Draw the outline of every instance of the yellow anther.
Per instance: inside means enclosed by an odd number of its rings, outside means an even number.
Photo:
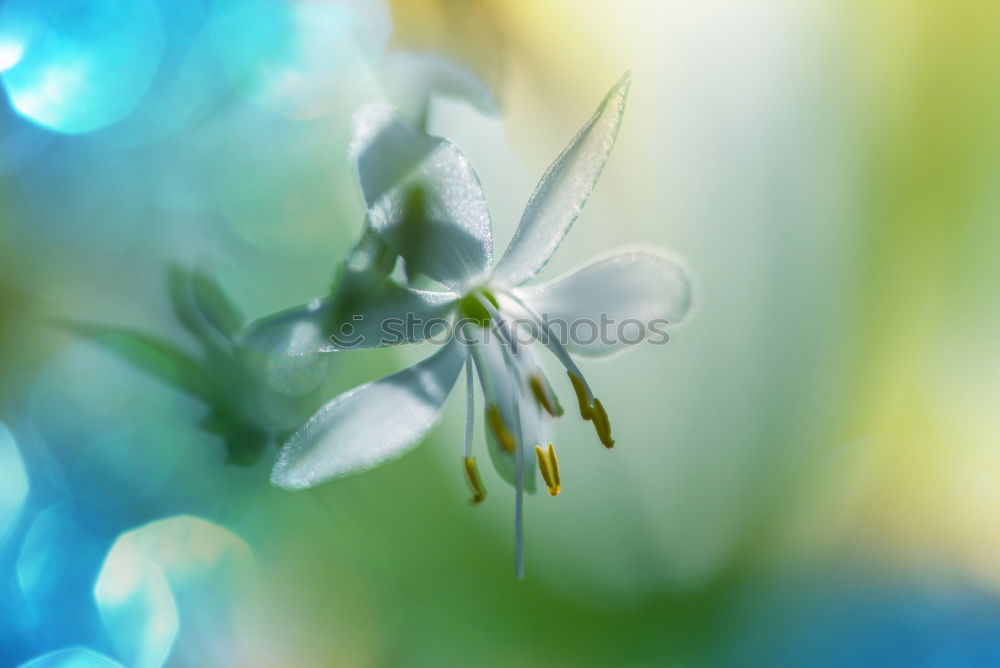
[[[600,400],[595,397],[593,409],[593,422],[601,443],[608,448],[612,448],[615,442],[611,435],[611,430],[609,420],[606,412]]]
[[[543,450],[541,446],[536,446],[536,456],[541,474],[546,483],[549,492],[551,496],[555,496],[559,494],[561,489],[558,463],[553,444],[549,443],[547,449]]]
[[[581,416],[585,420],[591,420],[593,416],[593,411],[590,405],[585,386],[582,379],[571,372],[567,372],[577,397]]]
[[[549,464],[546,453],[541,446],[536,446],[535,448],[538,465],[541,474],[547,485],[551,489],[552,484],[551,481],[551,473],[549,469]]]
[[[486,411],[486,420],[495,438],[503,450],[510,453],[514,452],[515,448],[515,441],[513,436],[506,426],[502,416],[499,410],[495,404],[491,404]]]
[[[473,505],[477,505],[483,501],[486,497],[486,491],[480,478],[475,458],[468,457],[464,459],[464,468],[467,481],[473,493],[473,498],[469,501]]]
[[[555,495],[559,493],[561,486],[559,467],[553,444],[549,442],[547,450],[547,454],[550,462],[551,471],[555,484],[555,489],[554,493],[550,488],[550,494]]]
[[[559,417],[564,413],[563,409],[559,403],[557,398],[543,376],[539,373],[534,373],[529,378],[529,385],[533,395],[537,402],[553,417]]]

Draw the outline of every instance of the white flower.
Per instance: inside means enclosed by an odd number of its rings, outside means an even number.
[[[417,341],[428,333],[415,329],[389,342],[382,327],[388,317],[409,315],[425,320],[444,316],[470,323],[456,329],[440,351],[410,368],[336,396],[316,414],[284,445],[273,471],[272,482],[286,488],[302,488],[370,468],[406,453],[431,429],[461,372],[465,369],[467,402],[464,466],[475,504],[486,496],[471,449],[474,414],[473,374],[478,377],[483,398],[489,456],[498,472],[516,487],[516,571],[523,574],[522,500],[524,490],[533,491],[538,469],[551,495],[560,491],[559,471],[551,436],[553,420],[563,412],[549,381],[534,357],[534,344],[545,345],[566,369],[583,419],[593,422],[600,440],[608,449],[614,445],[607,413],[569,353],[602,357],[625,346],[612,341],[560,342],[551,330],[551,321],[566,322],[633,319],[645,324],[658,319],[678,323],[690,310],[690,284],[682,265],[663,250],[623,249],[546,284],[524,286],[550,259],[583,207],[613,147],[624,109],[629,83],[627,74],[607,95],[594,115],[544,174],[527,205],[511,245],[494,265],[491,218],[477,176],[467,160],[449,141],[415,132],[382,107],[360,113],[353,150],[368,211],[368,238],[377,238],[376,251],[366,254],[362,243],[348,262],[368,267],[379,262],[379,248],[405,260],[407,274],[421,273],[446,287],[445,291],[416,290],[385,279],[377,287],[311,303],[265,320],[251,329],[247,342],[281,353],[298,354]],[[526,322],[531,324],[537,339],[527,344],[520,340]],[[348,343],[334,336],[346,322],[354,339]]]

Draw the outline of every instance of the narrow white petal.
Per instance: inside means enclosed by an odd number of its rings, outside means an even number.
[[[545,173],[530,198],[511,243],[495,269],[494,276],[502,284],[516,286],[530,279],[547,263],[562,241],[585,204],[612,150],[624,111],[630,80],[627,73],[608,93],[594,115]]]
[[[414,130],[393,115],[390,109],[380,106],[364,108],[356,117],[352,153],[356,159],[359,179],[368,211],[368,224],[407,264],[407,271],[421,273],[458,292],[483,278],[492,265],[493,245],[491,216],[479,180],[467,158],[449,141]]]
[[[524,380],[525,374],[535,370],[538,366],[530,347],[522,345],[514,357],[517,368],[516,373],[518,385],[514,394],[518,399],[519,417],[521,425],[522,445],[525,455],[524,488],[532,493],[536,488],[534,445],[549,443],[552,439],[552,420],[535,402]],[[503,345],[492,329],[489,333],[484,330],[476,346],[474,359],[480,376],[485,405],[496,405],[506,425],[513,430],[516,423],[510,380],[503,354]],[[512,486],[516,481],[515,457],[501,448],[488,425],[484,425],[489,454],[496,471]]]
[[[516,289],[514,294],[549,322],[551,333],[572,353],[599,358],[646,340],[662,340],[667,326],[681,323],[691,310],[692,298],[691,280],[682,262],[665,250],[653,248],[624,249],[590,263],[548,283]]]
[[[386,281],[363,291],[349,290],[335,298],[315,299],[308,303],[259,320],[249,326],[241,339],[242,343],[253,350],[270,355],[302,356],[317,353],[391,346],[420,341],[435,332],[424,324],[449,316],[456,297],[453,293],[414,290]],[[408,321],[418,326],[407,326]]]
[[[464,446],[463,451],[465,459],[469,459],[472,455],[471,450],[475,417],[475,408],[474,387],[473,370],[471,356],[466,356],[465,367],[466,389],[466,408],[464,434]]]
[[[272,473],[272,483],[287,488],[306,488],[332,478],[359,472],[400,456],[417,444],[437,420],[441,409],[463,366],[465,350],[453,340],[434,355],[407,369],[340,395],[320,409],[283,447]]]

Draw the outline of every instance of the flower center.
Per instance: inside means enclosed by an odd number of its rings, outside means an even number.
[[[499,308],[498,300],[485,288],[479,288],[470,292],[460,299],[458,305],[458,309],[462,318],[472,322],[485,329],[491,325],[491,314],[481,302],[479,298],[483,297],[489,301],[495,308]]]

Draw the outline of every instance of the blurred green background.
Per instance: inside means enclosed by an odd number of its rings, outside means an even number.
[[[1000,660],[1000,297],[1000,76],[1000,4],[981,0],[856,2],[821,0],[511,1],[397,0],[388,4],[255,2],[252,11],[201,2],[204,28],[168,3],[158,4],[169,53],[187,65],[153,80],[168,93],[143,97],[132,113],[146,120],[69,133],[8,109],[0,147],[0,410],[25,463],[31,488],[0,550],[0,566],[10,570],[1,649],[12,665],[65,644],[107,645],[107,633],[63,617],[64,609],[91,611],[91,571],[58,585],[52,605],[60,622],[18,622],[31,598],[15,574],[36,514],[63,502],[103,550],[120,533],[169,514],[189,513],[223,526],[248,544],[259,574],[238,585],[259,595],[260,619],[210,641],[220,658],[174,656],[167,665],[426,666],[996,665]],[[268,486],[273,445],[253,468],[227,464],[223,440],[199,426],[204,407],[106,350],[52,325],[54,318],[124,325],[198,349],[176,319],[166,292],[168,265],[207,266],[250,320],[325,293],[364,216],[347,150],[352,112],[363,102],[389,97],[377,74],[386,49],[435,53],[476,74],[498,102],[495,115],[453,97],[433,100],[428,128],[456,143],[476,166],[491,204],[498,248],[505,247],[535,182],[624,70],[634,81],[620,137],[591,201],[544,275],[551,277],[612,246],[638,241],[666,245],[684,256],[697,277],[697,313],[662,347],[646,347],[584,366],[614,419],[618,448],[605,452],[587,425],[568,420],[558,425],[563,494],[527,497],[527,578],[518,582],[512,568],[513,493],[487,469],[488,502],[471,509],[460,466],[462,401],[452,401],[444,420],[415,452],[369,473],[294,493]],[[382,350],[334,355],[320,371],[277,370],[307,381],[269,388],[264,408],[293,429],[318,401],[413,362],[416,351]],[[236,662],[226,642],[257,648]],[[215,51],[200,61],[206,33]]]

